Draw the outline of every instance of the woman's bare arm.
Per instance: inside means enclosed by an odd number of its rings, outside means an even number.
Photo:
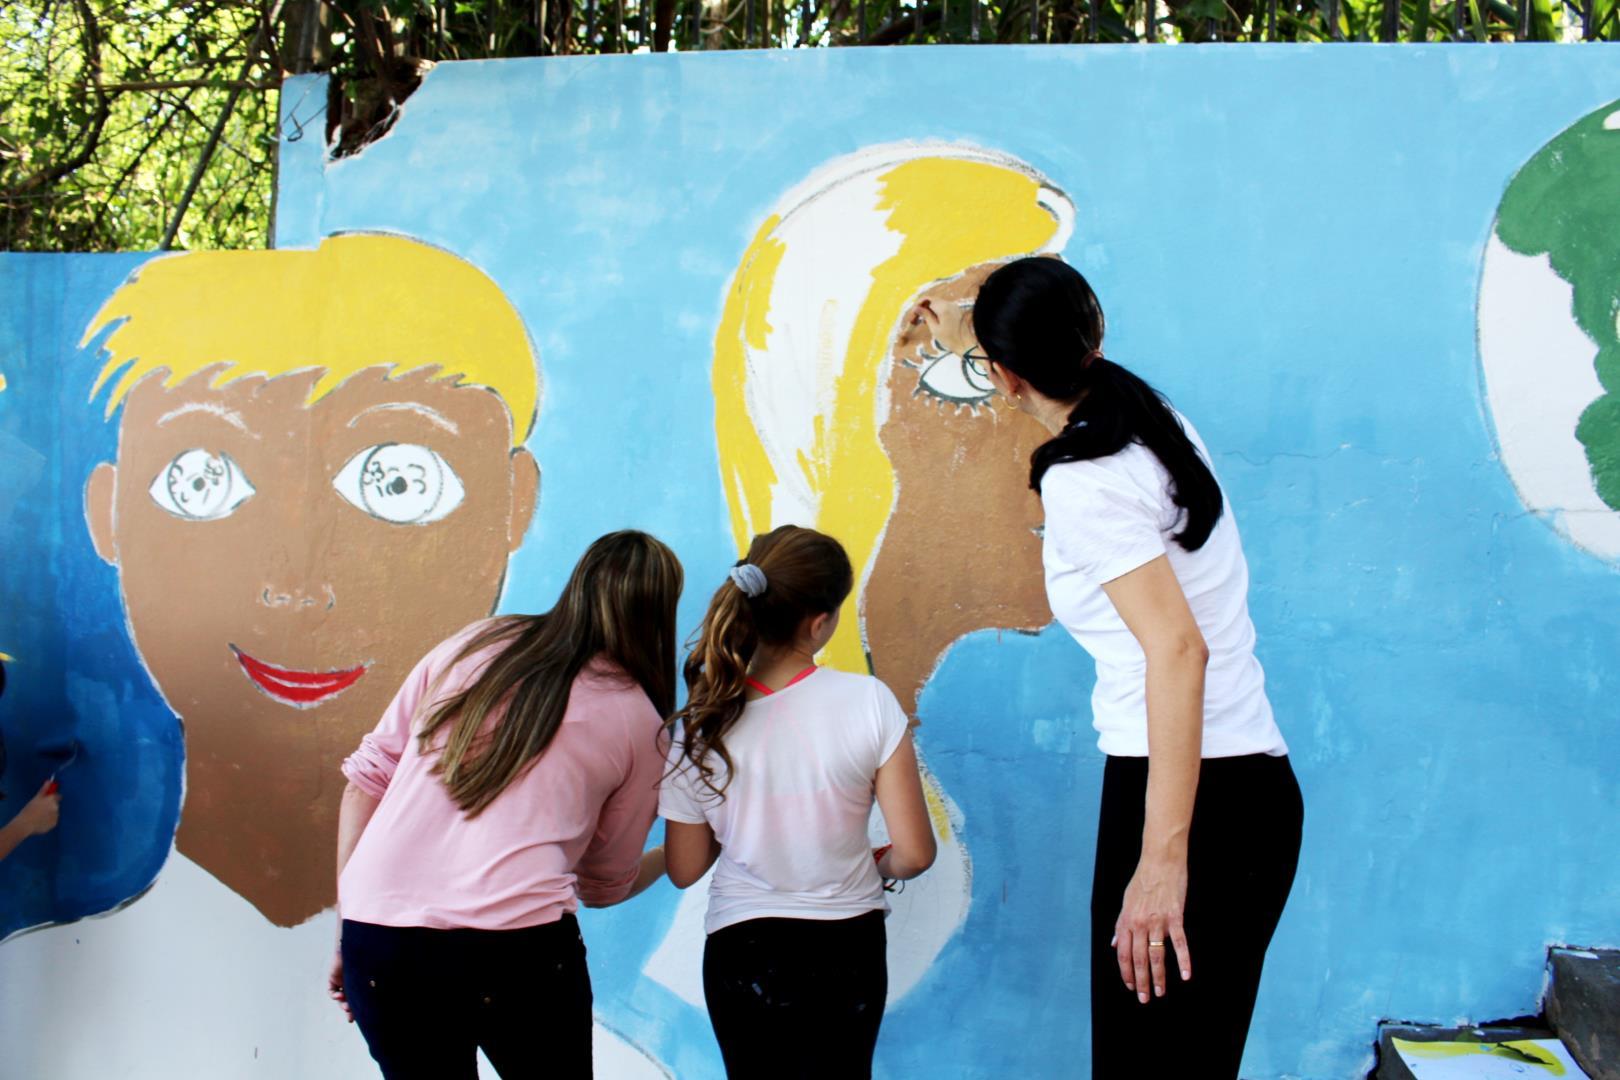
[[[1149,770],[1141,857],[1126,894],[1116,929],[1116,947],[1122,979],[1144,1001],[1165,994],[1164,950],[1149,943],[1169,941],[1175,949],[1183,980],[1192,977],[1191,957],[1182,922],[1186,894],[1188,841],[1201,762],[1204,684],[1209,651],[1167,556],[1161,556],[1102,587],[1143,650],[1146,660],[1146,698],[1149,748]]]

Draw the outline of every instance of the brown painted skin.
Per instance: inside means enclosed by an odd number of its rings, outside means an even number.
[[[124,402],[116,465],[98,465],[87,486],[87,516],[97,552],[117,567],[133,638],[155,682],[186,728],[187,786],[177,847],[279,926],[300,923],[334,903],[333,847],[343,778],[338,765],[377,720],[417,660],[440,640],[493,611],[510,554],[521,541],[538,497],[538,470],[527,450],[511,450],[512,422],[502,399],[487,390],[430,382],[425,371],[389,380],[378,367],[358,373],[312,406],[303,405],[319,372],[247,378],[210,391],[208,370],[167,391],[157,375],[137,385]],[[417,525],[386,522],[343,500],[332,482],[351,457],[376,444],[423,444],[439,453],[465,486],[464,500],[441,521]],[[227,517],[210,521],[182,520],[156,504],[147,489],[177,455],[194,447],[230,455],[257,492]],[[323,673],[368,665],[356,684],[307,708],[274,699],[247,677],[231,646],[277,668]],[[251,435],[206,410],[159,420],[188,403],[222,407],[237,412]],[[409,404],[435,410],[460,431],[450,432]]]
[[[1052,620],[1044,589],[1038,528],[1044,520],[1039,500],[1026,486],[1030,453],[1048,437],[1036,423],[1008,409],[993,392],[973,408],[942,401],[922,386],[919,349],[936,350],[925,326],[903,326],[893,346],[889,390],[892,406],[879,435],[896,474],[896,500],[863,597],[865,630],[875,672],[892,688],[909,715],[916,716],[916,698],[944,651],[959,637],[979,629],[1039,630]],[[973,297],[995,265],[981,265],[917,295],[905,310],[926,294],[937,308]],[[959,363],[948,356],[941,364]]]

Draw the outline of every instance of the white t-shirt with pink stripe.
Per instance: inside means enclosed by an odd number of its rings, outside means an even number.
[[[877,769],[893,754],[908,731],[907,717],[890,689],[876,678],[820,668],[791,686],[749,702],[724,742],[734,764],[731,776],[718,758],[711,761],[724,797],[715,796],[675,746],[660,796],[659,813],[669,821],[711,825],[722,848],[713,876],[705,928],[708,933],[749,919],[769,917],[834,920],[888,908],[868,836]]]

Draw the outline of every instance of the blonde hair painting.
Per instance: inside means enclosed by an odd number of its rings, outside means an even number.
[[[857,587],[845,605],[843,627],[826,650],[826,662],[848,671],[870,671],[859,618],[862,587],[894,502],[894,475],[878,435],[889,405],[884,393],[892,343],[908,300],[925,287],[976,265],[1062,250],[1072,231],[1074,210],[1070,199],[1027,164],[1001,153],[952,144],[904,143],[873,147],[830,162],[784,196],[759,228],[728,287],[716,343],[713,376],[719,458],[734,536],[740,552],[752,536],[783,524],[809,525],[841,539],[856,568]]]
[[[276,377],[303,370],[322,369],[305,404],[313,404],[360,370],[386,365],[396,374],[437,366],[436,378],[489,389],[503,400],[512,418],[513,446],[523,445],[532,430],[541,397],[535,354],[523,322],[497,285],[478,268],[445,250],[405,237],[374,232],[329,236],[313,251],[194,252],[161,257],[144,264],[97,312],[83,338],[81,348],[112,327],[102,345],[109,355],[91,391],[92,398],[110,383],[106,412],[109,418],[135,384],[162,369],[167,388],[209,369],[218,369],[210,384],[214,389],[248,376]]]

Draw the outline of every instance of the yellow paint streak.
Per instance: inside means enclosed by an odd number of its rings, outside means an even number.
[[[923,287],[983,263],[1008,259],[1040,250],[1054,235],[1058,222],[1037,201],[1040,185],[1029,175],[986,162],[943,157],[922,157],[899,164],[882,176],[878,210],[888,210],[887,227],[902,237],[898,252],[872,271],[872,286],[857,316],[834,394],[834,424],[818,428],[810,468],[823,481],[817,527],[842,541],[862,581],[895,498],[895,475],[879,440],[880,423],[875,407],[878,385],[904,305]],[[842,614],[842,627],[825,652],[830,665],[852,671],[869,670],[859,630],[859,595],[851,595]]]
[[[406,238],[380,234],[350,234],[326,238],[315,251],[194,252],[158,258],[143,265],[108,301],[91,321],[82,345],[112,326],[104,345],[110,355],[92,390],[92,398],[109,382],[108,417],[136,383],[161,369],[167,388],[216,366],[215,388],[247,376],[275,377],[302,370],[321,369],[306,404],[313,404],[360,370],[384,366],[397,374],[436,366],[435,378],[490,389],[503,399],[513,420],[513,446],[526,442],[535,421],[540,387],[534,351],[521,319],[498,286],[484,272],[446,251]]]
[[[1546,1075],[1563,1076],[1568,1072],[1563,1065],[1553,1054],[1529,1040],[1518,1040],[1495,1043],[1441,1042],[1419,1042],[1395,1038],[1391,1040],[1401,1055],[1414,1059],[1441,1060],[1480,1055],[1509,1058],[1522,1064],[1532,1064],[1546,1070]]]
[[[948,811],[937,783],[931,775],[926,777],[923,786],[927,811],[937,836],[943,841],[951,838],[952,830]]]
[[[716,431],[723,487],[729,507],[735,543],[739,554],[746,551],[754,535],[772,529],[772,489],[778,478],[759,434],[748,413],[746,391],[748,348],[764,349],[769,333],[769,302],[785,246],[771,235],[781,220],[773,215],[761,225],[745,254],[727,296],[716,338],[712,378]]]

